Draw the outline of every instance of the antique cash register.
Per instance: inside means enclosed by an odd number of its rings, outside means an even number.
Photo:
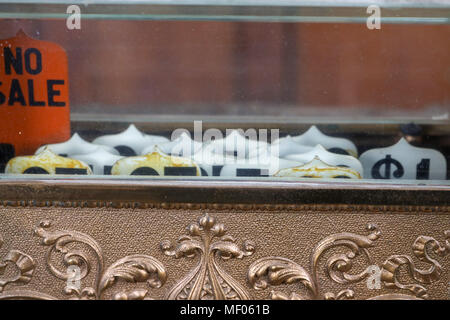
[[[15,1],[0,2],[0,299],[175,299],[179,300],[296,299],[449,299],[450,237],[450,1],[343,1],[200,0],[178,1]]]

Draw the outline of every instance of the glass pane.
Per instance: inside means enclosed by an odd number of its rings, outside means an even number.
[[[67,3],[32,4],[23,1],[15,4],[0,3],[0,35],[0,39],[11,39],[22,31],[29,37],[59,45],[67,53],[70,109],[70,135],[78,134],[72,145],[54,148],[53,153],[91,165],[83,171],[68,170],[67,164],[57,170],[46,170],[35,163],[20,172],[6,170],[0,178],[30,179],[48,171],[51,175],[39,176],[53,179],[61,177],[116,179],[189,179],[278,180],[305,181],[314,178],[352,183],[448,184],[450,150],[450,47],[449,2],[439,1],[406,5],[404,1],[382,2],[380,29],[369,29],[367,2],[318,2],[300,5],[289,1],[279,3],[247,1],[236,7],[226,3],[197,2],[192,5],[166,5],[153,1],[124,2],[108,1],[81,6],[80,29],[68,29]],[[20,65],[19,52],[7,49],[6,40],[0,40],[2,44],[0,95],[1,122],[10,129],[0,140],[0,171],[5,171],[6,163],[15,156],[29,156],[44,150],[38,146],[21,148],[5,137],[22,135],[21,129],[13,132],[12,122],[27,127],[40,125],[27,119],[27,108],[40,111],[39,98],[58,97],[58,83],[47,83],[47,88],[39,87],[27,71],[38,69],[32,51],[21,51],[23,74],[18,76],[20,89],[10,87]],[[25,134],[16,140],[29,145],[36,138]],[[63,143],[65,139],[49,138],[42,145]],[[96,148],[82,146],[81,139],[94,143]],[[124,160],[143,161],[137,167]],[[184,165],[177,165],[175,157],[181,157]],[[23,91],[24,105],[19,96],[19,90]],[[107,152],[112,157],[94,153]]]

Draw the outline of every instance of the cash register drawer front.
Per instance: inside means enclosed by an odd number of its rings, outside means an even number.
[[[383,198],[379,190],[347,190],[344,198],[339,190],[315,190],[311,186],[295,192],[287,188],[246,190],[244,186],[239,193],[219,184],[212,188],[193,190],[187,182],[184,187],[113,186],[89,186],[82,188],[64,185],[12,183],[0,185],[0,216],[0,299],[290,299],[449,299],[450,237],[450,207],[448,203],[448,189],[434,192],[404,191],[389,191],[392,196]],[[265,191],[268,203],[259,203]],[[172,202],[177,192],[179,199],[192,201]],[[319,193],[323,203],[313,197]],[[259,200],[252,197],[260,193]],[[199,202],[203,198],[213,200]]]

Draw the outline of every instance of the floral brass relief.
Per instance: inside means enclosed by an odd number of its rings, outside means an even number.
[[[369,250],[381,234],[374,225],[368,225],[368,230],[372,232],[366,236],[349,233],[333,234],[320,241],[313,251],[310,261],[310,272],[291,260],[286,258],[272,256],[259,259],[250,266],[248,272],[248,278],[252,287],[257,290],[263,290],[270,286],[288,285],[295,283],[300,283],[306,288],[309,295],[305,296],[300,293],[294,292],[288,294],[274,290],[270,294],[270,299],[283,300],[323,299],[329,300],[340,299],[351,299],[355,297],[354,291],[348,288],[337,293],[325,292],[319,287],[319,274],[318,265],[325,252],[338,247],[344,247],[349,250],[345,253],[334,253],[326,261],[326,273],[331,280],[340,284],[356,283],[362,281],[371,275],[371,269],[374,265]],[[429,284],[440,279],[442,268],[439,262],[430,257],[428,247],[435,255],[444,256],[450,252],[450,230],[446,230],[445,234],[446,240],[445,245],[442,245],[432,237],[424,236],[418,236],[412,247],[415,257],[421,261],[431,265],[428,270],[417,269],[412,258],[407,255],[392,255],[379,267],[375,265],[381,271],[380,280],[386,288],[408,290],[410,294],[394,293],[377,296],[370,299],[407,299],[428,298],[427,289],[420,284]],[[349,273],[353,266],[353,260],[359,256],[364,256],[367,262],[368,267],[357,275]],[[402,265],[406,266],[412,279],[421,283],[403,284],[399,281],[400,269]]]
[[[178,240],[175,248],[172,248],[170,241],[162,241],[161,248],[167,256],[173,256],[177,259],[183,257],[192,258],[199,256],[199,261],[196,267],[167,294],[166,299],[193,300],[208,300],[212,299],[227,300],[246,300],[251,298],[244,288],[221,268],[217,260],[220,259],[226,260],[235,258],[242,259],[243,257],[252,255],[254,251],[254,244],[250,241],[245,241],[242,251],[235,243],[235,239],[227,234],[223,224],[216,223],[215,219],[207,214],[199,219],[198,223],[191,224],[188,228],[188,235],[183,236]]]
[[[358,275],[353,275],[346,273],[352,268],[352,259],[361,254],[365,256],[371,266],[372,264],[371,257],[367,249],[373,246],[375,241],[381,235],[375,226],[369,224],[368,229],[372,232],[367,236],[363,236],[351,233],[343,233],[330,235],[321,241],[316,247],[311,257],[311,273],[293,261],[282,257],[266,257],[258,260],[249,267],[248,276],[249,281],[253,288],[260,290],[267,288],[270,285],[275,286],[283,284],[291,284],[295,282],[299,282],[307,288],[310,295],[309,297],[304,296],[295,292],[288,295],[281,292],[272,291],[271,296],[272,299],[292,300],[303,299],[332,299],[353,298],[354,294],[352,290],[347,289],[336,294],[329,292],[323,293],[319,287],[318,274],[318,263],[323,254],[327,251],[338,246],[343,246],[348,248],[349,250],[346,254],[338,253],[331,256],[327,261],[327,272],[329,277],[335,281],[342,284],[356,282],[363,280],[368,274],[364,271]]]
[[[70,280],[71,274],[66,271],[62,271],[56,267],[53,260],[55,252],[63,255],[62,265],[67,268],[74,265],[80,269],[80,274],[77,280],[82,280],[95,268],[96,272],[94,285],[83,288],[65,287],[64,292],[71,299],[101,299],[105,290],[113,285],[120,279],[131,283],[146,282],[150,288],[159,288],[165,283],[167,276],[164,266],[153,257],[145,255],[133,255],[122,258],[105,269],[103,253],[97,242],[89,236],[79,232],[58,230],[52,231],[48,230],[51,225],[49,221],[43,221],[35,230],[35,235],[41,238],[41,244],[49,247],[45,260],[49,272],[57,278],[66,281]],[[16,261],[9,258],[4,261],[15,262],[20,272],[20,276],[0,283],[19,282],[26,283],[30,281],[35,266],[33,260],[25,254],[11,254],[12,250],[7,257],[17,257]],[[44,293],[24,290],[0,294],[0,299],[16,298],[25,299],[57,299]],[[114,294],[113,299],[121,300],[136,299],[149,299],[148,290],[144,289],[137,289],[129,292],[119,291]],[[70,244],[85,246],[86,250],[74,248]],[[95,255],[95,261],[91,261],[88,257],[89,251]],[[0,264],[0,273],[2,270],[2,264]]]
[[[431,265],[429,269],[423,270],[417,268],[412,258],[407,255],[394,255],[390,257],[383,263],[382,268],[381,279],[387,288],[395,288],[407,290],[419,297],[427,298],[428,296],[426,288],[419,284],[402,284],[398,278],[400,269],[403,265],[406,266],[410,276],[414,280],[422,284],[430,284],[435,281],[439,280],[442,272],[442,268],[438,261],[429,257],[429,251],[441,257],[446,256],[450,251],[450,230],[445,230],[445,244],[442,245],[432,237],[426,236],[419,236],[415,241],[412,247],[414,254],[418,260]]]
[[[434,237],[419,235],[411,246],[413,255],[391,255],[381,264],[375,262],[371,253],[382,233],[374,225],[367,225],[368,235],[363,235],[347,232],[332,234],[319,241],[312,251],[308,268],[304,268],[292,260],[282,257],[270,256],[258,259],[242,270],[244,276],[247,269],[247,288],[223,269],[223,260],[243,259],[252,255],[256,246],[250,241],[245,241],[241,249],[235,239],[227,234],[224,225],[217,222],[215,218],[206,214],[188,226],[186,235],[180,237],[174,245],[166,239],[160,243],[162,252],[166,255],[177,259],[184,258],[196,259],[196,265],[185,277],[177,281],[173,288],[168,287],[163,293],[165,299],[252,299],[248,289],[262,290],[282,285],[281,291],[271,291],[267,296],[272,299],[347,299],[358,298],[354,288],[349,285],[369,281],[373,275],[371,267],[376,267],[379,271],[380,284],[384,287],[383,293],[369,299],[427,299],[430,295],[426,286],[441,280],[446,271],[437,259],[450,254],[450,230],[444,231],[444,242],[438,242]],[[80,232],[52,229],[50,221],[42,221],[35,230],[35,236],[40,239],[40,244],[48,249],[42,260],[48,272],[56,279],[47,285],[54,287],[61,283],[61,293],[69,299],[159,299],[164,297],[150,295],[150,289],[162,288],[168,277],[165,266],[152,256],[136,254],[125,257],[106,267],[105,258],[99,243],[88,235]],[[32,257],[20,251],[12,249],[0,258],[0,299],[60,299],[47,293],[32,290],[27,286],[36,276],[36,262]],[[84,280],[83,285],[76,288],[66,286],[71,277],[67,270],[75,265],[80,271],[79,280]],[[114,287],[118,282],[131,284],[142,283],[130,290]],[[327,281],[344,286],[342,290],[326,290],[325,285]],[[285,292],[294,285],[300,285],[297,291]],[[0,250],[4,241],[0,235]],[[357,259],[359,271],[354,271]],[[415,260],[420,260],[420,267],[416,266]]]
[[[15,283],[22,284],[27,284],[31,279],[33,275],[35,268],[35,262],[31,257],[26,254],[16,250],[10,250],[7,254],[0,262],[0,276],[4,275],[8,265],[14,266],[16,269],[15,275],[6,278],[0,277],[0,294],[2,293],[5,287],[9,284]],[[3,245],[3,240],[0,234],[0,250]]]
[[[87,253],[76,249],[69,249],[67,245],[73,243],[86,245],[95,254],[97,275],[95,278],[94,286],[81,289],[66,289],[65,293],[76,299],[100,299],[105,289],[112,286],[119,278],[128,282],[147,282],[150,288],[159,288],[165,283],[167,276],[164,266],[157,260],[151,256],[143,255],[132,255],[123,258],[114,263],[105,270],[103,254],[101,249],[97,242],[89,236],[75,231],[49,231],[50,222],[44,220],[35,231],[36,235],[41,238],[41,244],[50,247],[46,258],[46,262],[50,271],[55,277],[67,281],[69,276],[67,272],[62,272],[55,267],[52,260],[53,253],[58,252],[64,254],[63,262],[66,267],[73,265],[78,266],[81,270],[80,280],[85,278],[92,268],[92,264],[87,257]],[[114,295],[114,299],[131,299],[129,298],[141,299],[148,298],[147,291],[140,290],[129,292],[118,292]]]

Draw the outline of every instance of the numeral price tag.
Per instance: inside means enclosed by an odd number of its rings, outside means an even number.
[[[398,143],[390,147],[373,149],[365,152],[361,155],[360,160],[363,165],[365,174],[364,175],[365,178],[381,179],[408,179],[427,180],[431,179],[442,180],[446,180],[446,174],[447,166],[445,157],[439,152],[433,149],[421,148],[410,145],[403,137]]]

